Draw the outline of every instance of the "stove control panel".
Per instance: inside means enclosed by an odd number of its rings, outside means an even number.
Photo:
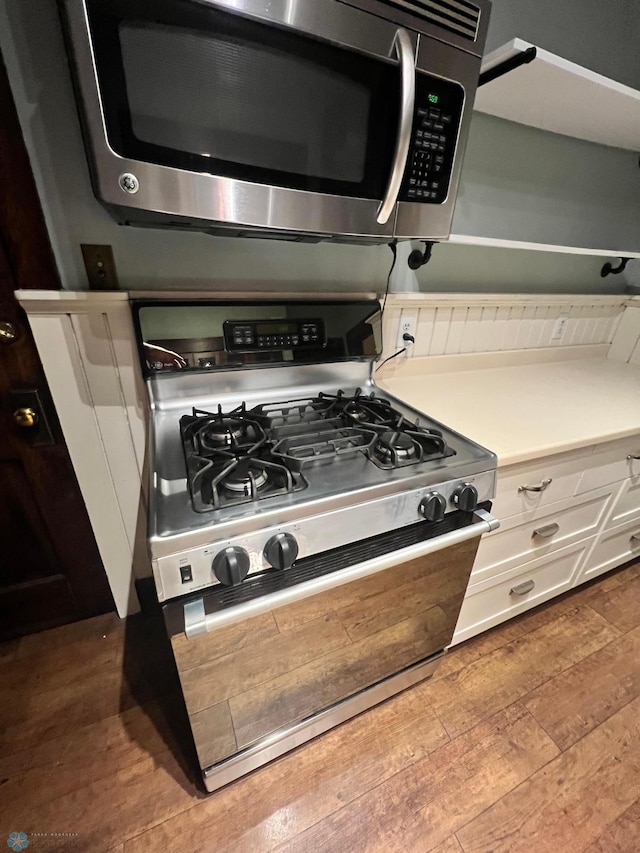
[[[237,586],[247,577],[262,571],[287,571],[297,560],[356,542],[378,533],[385,533],[424,520],[428,523],[440,520],[445,514],[461,509],[468,511],[479,502],[492,499],[495,493],[496,470],[490,470],[459,479],[422,487],[344,508],[305,516],[301,506],[298,518],[275,526],[266,526],[224,539],[215,540],[215,526],[209,530],[211,537],[209,543],[153,560],[153,567],[157,590],[161,601],[216,585]]]
[[[243,321],[228,320],[223,323],[225,349],[230,352],[263,351],[322,348],[326,346],[326,336],[324,322],[320,319],[283,319]]]

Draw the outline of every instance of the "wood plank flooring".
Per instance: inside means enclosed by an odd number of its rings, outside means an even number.
[[[215,794],[206,795],[199,784],[195,753],[164,626],[152,612],[121,622],[112,614],[0,645],[0,845],[13,830],[29,834],[30,850],[129,853],[248,851],[430,853],[640,853],[640,566],[637,562],[451,650],[433,679],[413,688]],[[266,619],[257,629],[267,640],[274,628]]]

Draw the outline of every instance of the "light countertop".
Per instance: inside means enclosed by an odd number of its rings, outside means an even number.
[[[433,418],[465,435],[496,453],[499,465],[503,466],[630,436],[640,433],[640,365],[610,361],[605,358],[606,347],[572,347],[574,354],[555,350],[492,354],[488,356],[454,356],[409,359],[375,378],[379,387]]]

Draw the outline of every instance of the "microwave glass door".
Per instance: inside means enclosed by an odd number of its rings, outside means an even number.
[[[109,146],[123,158],[272,186],[366,199],[382,200],[392,163],[398,129],[401,80],[397,63],[380,59],[288,29],[238,15],[215,5],[184,0],[88,0],[87,7]]]

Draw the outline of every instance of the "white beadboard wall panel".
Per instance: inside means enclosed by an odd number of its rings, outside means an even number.
[[[442,306],[436,308],[432,338],[428,355],[440,355],[445,353],[449,330],[451,321],[453,308]],[[416,338],[421,334],[420,326],[418,327]]]
[[[133,578],[150,575],[151,571],[146,546],[145,450],[146,438],[146,394],[139,369],[127,294],[20,292],[16,294],[26,311],[56,406],[65,438],[111,588],[119,615],[124,616],[139,609]]]
[[[415,345],[401,358],[505,351],[604,344],[611,344],[628,300],[623,296],[571,296],[491,295],[449,294],[399,295],[389,296],[385,321],[386,337],[385,355],[392,355],[389,340],[395,345],[398,327],[403,313],[418,317]],[[563,339],[553,340],[553,332],[559,317],[567,317]],[[627,360],[633,350],[632,346],[627,355]]]
[[[144,469],[147,427],[147,395],[139,365],[132,320],[129,310],[125,311],[113,312],[104,315],[113,352],[113,362],[122,394],[130,433],[139,473],[142,478]],[[144,477],[142,481],[146,491],[147,482]]]
[[[461,350],[464,328],[467,321],[468,308],[464,307],[456,307],[452,311],[445,347],[445,354],[458,354]]]
[[[132,566],[132,550],[102,438],[98,415],[93,406],[89,379],[85,370],[72,317],[66,315],[40,316],[29,316],[30,323],[56,407],[69,452],[83,496],[119,615],[123,616],[138,610],[138,602],[134,586]]]
[[[436,316],[436,308],[419,308],[418,323],[420,330],[420,334],[416,341],[413,352],[415,356],[428,356],[433,336]]]
[[[476,335],[476,343],[473,351],[477,351],[491,345],[491,341],[494,331],[496,316],[496,309],[492,306],[486,306],[482,308],[482,313]]]
[[[460,353],[467,353],[474,352],[477,344],[477,340],[480,330],[480,325],[483,309],[480,307],[469,307],[467,310],[467,316],[461,343]]]
[[[634,299],[628,305],[615,330],[608,356],[612,361],[629,362],[635,355],[640,339],[640,301]]]
[[[108,315],[100,313],[96,315],[83,314],[70,317],[76,338],[80,359],[84,369],[90,394],[90,404],[94,411],[103,448],[109,463],[113,486],[116,492],[132,554],[134,549],[139,503],[141,499],[141,481],[142,469],[135,446],[130,423],[128,409],[115,356]]]

